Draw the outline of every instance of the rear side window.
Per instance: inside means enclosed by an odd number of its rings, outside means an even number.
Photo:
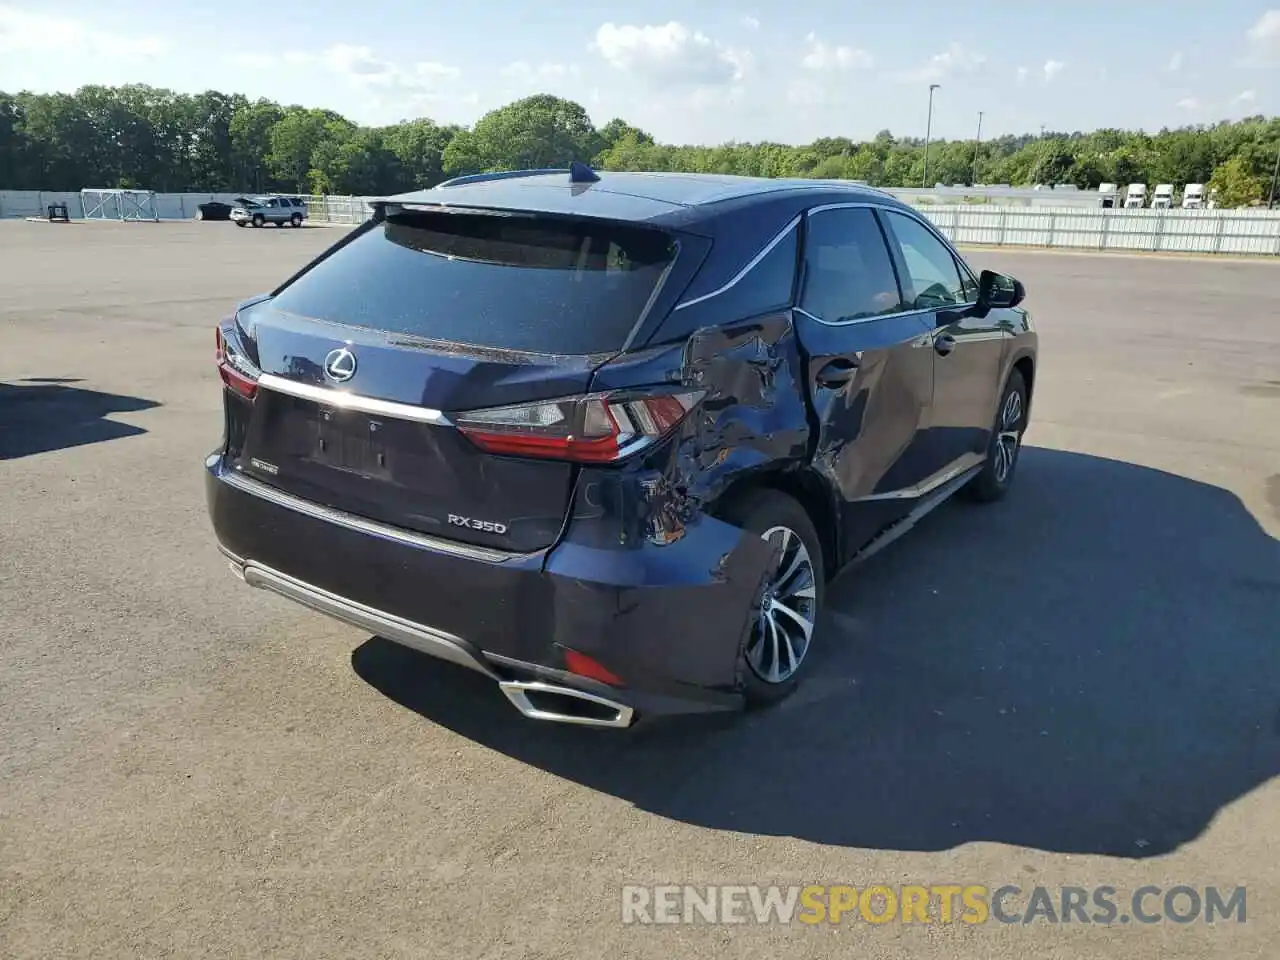
[[[872,211],[867,208],[839,208],[811,214],[807,223],[804,284],[800,305],[806,312],[829,322],[842,322],[869,318],[904,310],[896,276],[883,235]]]
[[[463,213],[407,212],[395,214],[331,254],[283,290],[274,301],[277,309],[308,317],[435,340],[540,353],[581,354],[613,352],[623,346],[676,253],[677,245],[671,235],[653,229],[593,221]]]

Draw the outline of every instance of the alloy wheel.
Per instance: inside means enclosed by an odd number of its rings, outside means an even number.
[[[777,684],[787,681],[796,673],[808,650],[816,618],[816,582],[814,566],[803,539],[787,526],[774,526],[761,534],[762,539],[780,548],[779,562],[766,584],[760,604],[760,610],[746,648],[746,660],[753,672],[767,683]]]
[[[994,452],[993,470],[997,483],[1003,484],[1008,478],[1016,459],[1020,442],[1023,412],[1023,402],[1020,392],[1016,389],[1010,391],[1001,408],[997,435]]]

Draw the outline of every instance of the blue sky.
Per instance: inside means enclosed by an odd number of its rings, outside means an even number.
[[[938,137],[970,137],[983,110],[983,135],[1120,126],[1149,129],[1280,111],[1280,7],[1275,0],[1224,0],[1177,4],[1080,0],[1071,4],[938,0],[889,4],[864,0],[746,0],[622,5],[612,0],[492,0],[434,5],[408,0],[225,0],[209,5],[141,0],[90,3],[76,0],[0,0],[0,89],[70,90],[87,83],[143,82],[190,92],[213,88],[336,110],[361,123],[378,124],[419,116],[469,124],[487,110],[529,93],[549,92],[581,101],[598,124],[620,115],[666,141],[695,143],[767,139],[801,143],[826,134],[867,138],[886,127],[903,136],[924,134],[929,83],[936,82],[934,130]]]

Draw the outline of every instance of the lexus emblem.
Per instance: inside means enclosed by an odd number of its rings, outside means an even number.
[[[324,360],[324,372],[332,380],[339,383],[348,381],[354,376],[357,366],[356,356],[348,349],[344,347],[331,351]]]

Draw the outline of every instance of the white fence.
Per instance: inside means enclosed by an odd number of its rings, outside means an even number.
[[[66,204],[71,219],[81,219],[83,215],[80,192],[26,191],[0,191],[0,218],[45,217],[49,206],[55,204]],[[245,194],[225,193],[155,193],[154,198],[155,208],[160,219],[194,219],[199,204],[214,201],[234,203],[236,198]]]
[[[1280,210],[1091,209],[1071,206],[1039,207],[1015,207],[986,204],[937,205],[921,203],[916,208],[956,243],[1097,250],[1263,255],[1280,256]],[[0,217],[45,216],[48,204],[65,203],[73,219],[82,217],[79,192],[0,191]],[[306,196],[309,217],[314,221],[341,224],[357,224],[371,216],[370,198],[341,196]],[[232,204],[239,194],[155,194],[155,204],[160,219],[194,219],[198,204],[214,200]]]
[[[1085,209],[1074,207],[1024,208],[981,205],[921,206],[915,208],[930,219],[942,232],[958,244],[981,244],[1095,250],[1263,255],[1280,255],[1280,210],[1164,209]]]

